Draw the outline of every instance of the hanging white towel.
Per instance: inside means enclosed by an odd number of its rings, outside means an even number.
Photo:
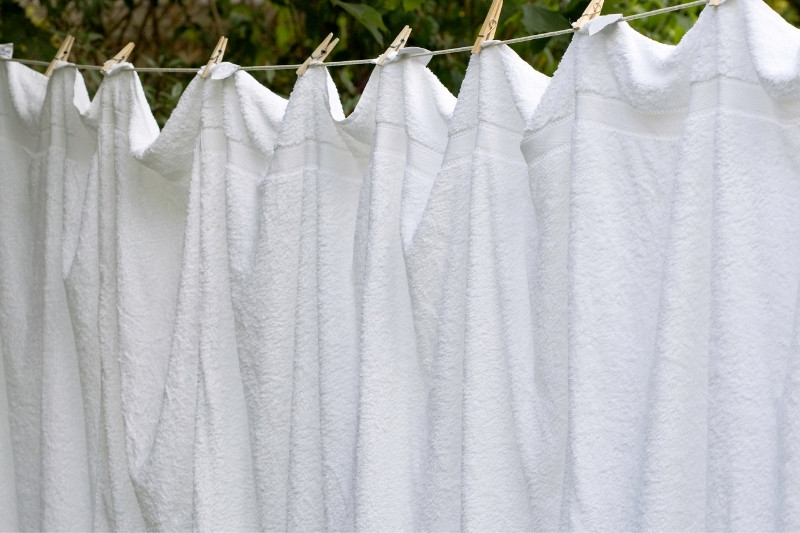
[[[253,393],[251,417],[259,506],[264,530],[349,530],[353,528],[353,490],[358,390],[358,347],[352,267],[353,247],[359,192],[366,169],[374,130],[374,113],[377,79],[373,74],[353,114],[345,120],[335,87],[325,68],[314,66],[299,78],[290,97],[267,178],[263,184],[259,235],[245,321],[247,349],[242,352],[244,377]]]
[[[52,73],[41,114],[39,142],[30,166],[29,185],[36,195],[35,210],[36,230],[32,244],[34,283],[33,302],[42,318],[33,325],[36,329],[35,351],[28,362],[30,374],[41,377],[37,388],[41,396],[39,498],[41,517],[40,528],[44,530],[88,530],[93,527],[92,490],[90,476],[96,451],[88,449],[85,410],[90,410],[90,421],[96,421],[96,405],[89,400],[84,405],[78,359],[63,279],[64,251],[73,251],[77,241],[79,218],[90,162],[95,150],[95,140],[79,114],[88,110],[90,100],[82,77],[74,67],[63,64]]]
[[[531,185],[539,218],[541,255],[539,259],[542,322],[536,333],[548,336],[540,349],[559,379],[551,401],[558,411],[569,410],[561,520],[561,529],[639,529],[637,508],[646,431],[649,373],[653,359],[665,239],[668,233],[670,200],[681,126],[687,112],[691,35],[687,35],[680,49],[651,41],[620,22],[593,35],[577,34],[542,100],[523,146],[531,169]]]
[[[533,263],[535,237],[534,216],[524,157],[519,147],[526,119],[532,114],[549,79],[535,71],[507,47],[494,45],[472,57],[453,115],[445,158],[413,242],[406,254],[421,358],[431,371],[430,434],[430,462],[426,478],[424,530],[474,529],[536,529],[536,488],[540,469],[538,447],[551,444],[537,433],[534,408],[536,391],[529,280]]]
[[[0,174],[0,284],[0,340],[2,347],[4,378],[1,392],[8,401],[7,418],[0,419],[0,432],[5,433],[0,440],[3,446],[0,469],[0,530],[34,530],[40,528],[39,485],[39,421],[41,416],[40,390],[41,376],[31,370],[35,360],[34,346],[41,318],[33,298],[34,281],[31,269],[35,226],[34,218],[36,197],[28,185],[30,158],[36,147],[39,130],[39,119],[47,88],[47,78],[24,65],[2,61],[0,65],[0,157],[4,169]]]
[[[269,147],[286,102],[268,91],[243,72],[235,73],[237,66],[226,63],[215,66],[209,79],[196,78],[188,89],[162,136],[177,133],[173,126],[192,124],[187,114],[199,116],[199,128],[190,135],[184,130],[171,148],[193,154],[178,303],[164,399],[151,449],[143,464],[140,491],[149,493],[149,519],[157,529],[252,530],[259,528],[250,442],[248,417],[238,359],[229,270],[228,213],[254,219],[256,211],[241,213],[228,203],[227,192],[232,191],[236,201],[254,193],[255,176],[264,169],[268,160],[261,148]],[[168,154],[155,149],[144,157],[155,166],[162,163],[152,156]],[[256,205],[247,201],[243,207],[252,209]],[[258,136],[251,140],[250,131],[257,131]],[[233,228],[243,234],[241,224]]]
[[[355,507],[357,529],[366,531],[417,530],[421,527],[422,486],[427,440],[427,413],[428,373],[417,356],[413,318],[401,237],[412,235],[442,161],[447,140],[447,125],[456,100],[425,66],[431,56],[407,58],[408,54],[420,53],[421,49],[407,48],[380,68],[376,115],[377,124],[368,173],[362,185],[355,245],[355,273],[360,333],[360,380]]]
[[[539,263],[551,271],[543,286],[554,305],[545,313],[554,338],[547,355],[569,364],[569,432],[561,529],[764,530],[796,528],[797,478],[787,464],[798,454],[792,436],[798,418],[796,312],[800,252],[794,216],[797,211],[797,111],[797,64],[782,60],[784,51],[800,49],[799,34],[760,2],[730,0],[718,8],[709,8],[676,48],[654,43],[620,22],[591,37],[576,36],[536,114],[524,144],[540,226],[540,249],[550,251]],[[780,42],[781,52],[766,49]]]
[[[645,462],[642,469],[642,524],[650,529],[763,530],[800,530],[800,383],[797,330],[800,278],[800,184],[797,179],[800,174],[800,32],[760,1],[731,0],[715,9],[706,10],[691,33],[694,42],[688,115],[683,126],[677,171],[672,192],[669,235],[666,242],[655,362],[652,373]]]
[[[135,494],[129,471],[135,472],[143,435],[152,435],[151,421],[155,421],[162,401],[180,267],[182,232],[186,214],[185,182],[170,182],[137,160],[158,136],[158,128],[150,112],[138,78],[128,64],[121,64],[109,73],[92,102],[86,120],[97,133],[97,149],[89,175],[76,251],[70,263],[66,280],[76,339],[84,367],[92,370],[84,379],[96,388],[83,394],[96,394],[100,405],[98,457],[95,485],[98,496],[95,512],[96,529],[139,530],[147,528],[139,505],[149,503],[144,494]],[[174,153],[173,158],[179,162],[182,154]]]

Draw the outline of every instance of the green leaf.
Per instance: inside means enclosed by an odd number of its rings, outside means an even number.
[[[522,22],[525,30],[531,34],[537,34],[566,29],[570,27],[569,20],[558,12],[549,10],[533,4],[526,4],[521,7],[523,14]]]
[[[421,7],[424,1],[425,0],[403,0],[403,8],[406,12],[413,11]]]
[[[380,45],[384,44],[382,32],[388,32],[388,28],[385,26],[380,13],[372,7],[366,4],[358,4],[343,2],[339,0],[330,0],[333,4],[339,6],[352,16],[373,35]]]

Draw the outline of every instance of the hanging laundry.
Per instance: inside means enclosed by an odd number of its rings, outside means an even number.
[[[425,488],[425,521],[422,528],[431,530],[474,529],[537,529],[537,501],[533,498],[539,470],[548,467],[539,463],[540,447],[554,445],[536,433],[534,354],[529,279],[532,274],[536,238],[533,212],[524,157],[519,148],[525,126],[549,80],[537,73],[505,45],[490,45],[472,57],[451,122],[446,155],[415,237],[406,254],[420,353],[431,374],[430,433],[430,461]]]
[[[540,334],[549,335],[549,342],[541,343],[542,356],[558,379],[554,407],[568,410],[568,427],[561,522],[561,529],[639,529],[636,513],[640,461],[645,443],[649,374],[655,340],[664,243],[669,229],[670,200],[681,127],[687,109],[689,53],[647,39],[624,23],[613,24],[590,36],[592,26],[604,23],[600,19],[589,21],[573,40],[536,113],[523,146],[530,166],[532,194],[536,199],[540,230],[542,307]]]
[[[35,354],[28,364],[40,366],[41,383],[37,387],[41,394],[39,495],[41,508],[41,522],[38,528],[45,530],[90,530],[93,526],[93,490],[91,479],[96,453],[95,427],[86,424],[96,424],[99,407],[91,394],[84,396],[80,368],[63,278],[65,257],[71,257],[76,245],[87,175],[95,148],[95,136],[86,127],[80,115],[88,110],[90,102],[83,78],[74,67],[63,62],[51,75],[40,119],[40,137],[30,168],[29,185],[37,196],[35,204],[36,230],[32,244],[34,283],[33,299],[42,318],[36,333]]]
[[[641,466],[642,524],[653,529],[701,528],[709,530],[800,530],[800,440],[800,374],[798,370],[797,310],[800,281],[800,234],[796,218],[800,210],[800,106],[800,67],[796,59],[800,50],[800,34],[763,3],[743,0],[730,0],[717,9],[704,12],[685,44],[692,46],[689,111],[682,128],[678,163],[670,204],[669,234],[664,244],[664,264],[649,406],[645,460]]]
[[[158,128],[149,110],[137,75],[124,63],[113,68],[105,78],[86,116],[87,123],[97,132],[97,149],[89,174],[76,250],[67,270],[68,301],[71,309],[80,358],[86,359],[100,379],[96,384],[100,402],[99,453],[95,486],[101,497],[95,520],[106,525],[97,529],[147,529],[139,503],[147,504],[146,495],[135,494],[130,473],[138,471],[141,442],[152,437],[151,420],[155,420],[162,401],[180,268],[181,242],[186,213],[185,182],[171,182],[146,167],[137,160],[158,136]]]
[[[423,472],[426,468],[428,371],[417,357],[414,325],[402,243],[411,239],[443,157],[447,139],[447,125],[456,100],[426,67],[431,56],[407,57],[424,50],[405,47],[396,57],[378,68],[379,86],[376,107],[376,130],[368,172],[362,186],[356,233],[354,265],[360,334],[360,371],[358,433],[356,456],[355,512],[357,530],[419,530],[421,526]]]
[[[706,10],[676,47],[655,43],[612,15],[591,19],[575,35],[553,79],[538,74],[509,48],[490,40],[472,57],[457,102],[426,67],[425,50],[405,48],[374,69],[355,112],[346,118],[328,70],[311,60],[287,102],[232,64],[218,63],[190,83],[160,134],[137,76],[126,63],[111,68],[92,102],[74,65],[60,64],[49,79],[13,62],[0,64],[0,530],[40,530],[800,530],[800,182],[800,33],[760,1],[727,0]]]
[[[178,132],[170,126],[191,124],[190,116],[199,116],[198,129],[188,136],[186,130],[174,139],[174,149],[194,154],[189,187],[189,199],[178,302],[165,393],[152,448],[144,464],[141,490],[151,494],[153,527],[159,529],[248,530],[259,529],[247,410],[238,359],[229,270],[229,246],[226,229],[229,213],[237,212],[228,205],[226,189],[240,196],[254,193],[255,174],[263,171],[268,160],[259,148],[269,146],[286,103],[230,63],[215,65],[208,80],[196,77],[182,100],[175,124],[168,123],[161,136]],[[246,202],[244,207],[253,209],[252,213],[240,213],[247,218],[256,218],[255,204]],[[256,131],[260,135],[253,144],[248,131]]]
[[[35,362],[40,360],[35,350],[42,319],[38,306],[42,303],[34,299],[34,277],[31,268],[34,250],[33,246],[36,224],[35,218],[37,197],[29,186],[30,155],[35,151],[38,142],[40,113],[45,99],[48,78],[21,64],[0,61],[0,159],[4,168],[0,175],[0,337],[4,378],[0,392],[8,402],[7,417],[0,418],[0,492],[0,527],[4,530],[35,530],[41,527],[39,475],[40,471],[41,369]]]
[[[791,508],[783,499],[797,490],[796,480],[778,463],[793,454],[787,439],[797,415],[793,356],[798,254],[795,231],[787,225],[789,212],[796,212],[794,184],[781,178],[797,174],[797,160],[780,154],[790,138],[788,117],[775,114],[774,106],[798,89],[784,83],[797,75],[788,61],[780,74],[754,75],[762,68],[781,64],[752,49],[780,34],[788,47],[798,47],[797,33],[761,4],[730,0],[716,10],[707,10],[676,48],[652,42],[622,23],[604,29],[594,36],[577,35],[542,101],[523,146],[530,165],[533,195],[541,207],[540,226],[548,225],[547,249],[551,250],[551,295],[563,294],[547,321],[564,339],[551,347],[552,357],[569,361],[569,429],[562,529],[729,530],[791,528]],[[785,251],[768,257],[757,251],[769,243]]]
[[[246,334],[242,374],[256,396],[251,418],[259,506],[264,530],[349,530],[353,528],[353,488],[358,405],[358,333],[356,324],[352,259],[359,193],[367,167],[374,131],[377,76],[373,74],[353,114],[345,119],[336,89],[326,69],[314,65],[298,79],[288,104],[269,171],[263,185],[259,234],[244,323]]]

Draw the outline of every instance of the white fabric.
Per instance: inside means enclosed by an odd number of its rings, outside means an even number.
[[[406,255],[421,357],[430,373],[430,465],[426,476],[424,529],[438,531],[463,528],[512,530],[535,528],[535,504],[531,499],[537,463],[533,405],[534,383],[531,315],[528,285],[535,235],[525,159],[519,148],[526,120],[532,114],[549,79],[536,72],[505,45],[493,45],[472,56],[452,119],[445,157],[417,232]]]
[[[800,36],[760,2],[735,0],[706,12],[677,48],[651,42],[624,24],[611,25],[593,37],[576,35],[523,141],[539,217],[542,327],[537,329],[543,357],[558,363],[563,393],[552,398],[556,410],[569,412],[561,529],[734,530],[796,529],[797,477],[786,462],[798,454],[791,436],[798,420],[795,321],[800,254],[792,214],[797,212],[797,63],[782,52],[798,49]],[[762,49],[781,42],[781,51]]]
[[[239,368],[229,269],[228,193],[236,202],[255,193],[253,174],[265,166],[276,126],[286,102],[268,92],[242,71],[227,79],[212,75],[208,80],[195,78],[156,144],[193,156],[178,302],[164,396],[153,443],[143,466],[142,491],[151,494],[152,508],[146,517],[150,528],[170,530],[255,530],[259,528],[245,395]],[[160,156],[169,154],[156,147],[143,158],[154,166],[165,166]],[[259,136],[251,140],[248,126],[259,131]],[[234,221],[233,228],[243,234],[247,229]],[[248,246],[239,239],[235,241],[236,247]],[[230,64],[214,66],[215,71]],[[252,240],[256,233],[249,231]]]
[[[288,104],[268,174],[262,188],[261,218],[253,274],[249,282],[251,294],[244,320],[247,349],[243,351],[243,371],[255,394],[256,405],[251,413],[255,468],[262,528],[266,530],[351,530],[354,518],[353,491],[358,392],[358,337],[355,314],[352,260],[359,192],[367,164],[373,135],[377,77],[373,74],[353,114],[345,119],[334,85],[324,66],[314,66],[298,79]]]
[[[138,76],[123,65],[106,76],[86,117],[97,134],[97,151],[89,174],[76,252],[68,268],[66,281],[80,357],[85,360],[84,393],[99,405],[95,511],[95,529],[136,530],[146,529],[142,508],[152,523],[168,518],[151,516],[152,495],[140,487],[135,494],[130,472],[139,477],[140,441],[152,437],[151,421],[155,420],[161,403],[175,307],[181,252],[180,246],[186,211],[185,183],[168,181],[135,159],[154,142],[159,130],[148,108]]]
[[[35,343],[41,330],[41,301],[34,300],[33,246],[36,224],[35,218],[37,197],[28,186],[29,166],[36,147],[39,130],[39,119],[47,88],[47,78],[25,66],[2,61],[0,65],[0,159],[2,166],[0,173],[0,341],[2,345],[4,379],[1,391],[8,403],[7,418],[0,419],[1,444],[0,473],[0,526],[3,530],[39,529],[41,524],[39,481],[40,434],[41,368],[36,365]]]
[[[53,72],[40,118],[40,136],[29,174],[29,186],[36,196],[36,232],[33,243],[34,302],[41,314],[40,330],[36,332],[35,352],[27,364],[40,366],[41,382],[38,387],[41,398],[40,441],[40,497],[42,504],[40,528],[44,530],[87,530],[93,527],[92,504],[93,492],[90,479],[90,457],[93,462],[97,450],[88,449],[84,410],[96,407],[83,401],[78,358],[63,279],[65,256],[70,257],[76,245],[87,175],[95,148],[95,137],[85,126],[79,113],[87,111],[90,101],[83,79],[74,67],[62,66]],[[91,412],[90,420],[95,421],[96,412]]]
[[[346,119],[332,79],[321,63],[300,77],[288,102],[228,62],[191,82],[161,133],[130,64],[114,66],[91,103],[78,70],[62,62],[50,79],[17,64],[0,61],[0,530],[277,530],[394,531],[509,530],[800,531],[800,105],[800,34],[759,0],[732,0],[707,9],[676,47],[658,44],[611,17],[591,22],[574,37],[552,80],[536,72],[507,47],[492,41],[471,59],[457,102],[427,68],[420,49],[407,48],[374,68],[356,110]]]
[[[360,382],[355,503],[357,529],[370,531],[417,530],[421,527],[423,477],[427,439],[427,419],[428,372],[417,357],[413,316],[402,243],[413,235],[437,171],[441,164],[447,140],[447,125],[456,100],[424,65],[429,58],[406,58],[420,49],[407,48],[379,69],[379,87],[376,108],[376,128],[368,172],[362,187],[356,235],[354,263],[360,334]]]

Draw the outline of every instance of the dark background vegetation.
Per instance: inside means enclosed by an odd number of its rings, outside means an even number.
[[[177,0],[0,0],[0,42],[14,42],[14,57],[50,60],[67,33],[77,38],[69,60],[75,63],[100,65],[130,41],[137,43],[130,60],[138,66],[197,67],[205,63],[221,34],[230,38],[224,60],[242,65],[299,64],[330,31],[342,39],[328,60],[360,59],[378,57],[406,23],[413,28],[409,44],[433,50],[472,45],[492,0],[380,0],[368,2],[333,0],[290,1],[286,0]],[[584,11],[587,0],[505,0],[496,38],[505,39],[567,28]],[[193,74],[140,73],[154,115],[163,125]],[[698,17],[700,7],[630,22],[637,30],[660,42],[676,44]],[[569,42],[570,35],[512,45],[516,52],[539,71],[551,76]],[[373,66],[366,65],[331,68],[346,110],[353,108]],[[434,57],[428,65],[453,94],[457,94],[470,54],[462,53]],[[606,0],[603,13],[636,14],[687,0]],[[296,79],[294,71],[253,72],[254,76],[279,95],[288,96]],[[767,0],[768,4],[792,24],[800,27],[800,0]],[[98,87],[102,77],[96,70],[84,72],[91,93]]]

